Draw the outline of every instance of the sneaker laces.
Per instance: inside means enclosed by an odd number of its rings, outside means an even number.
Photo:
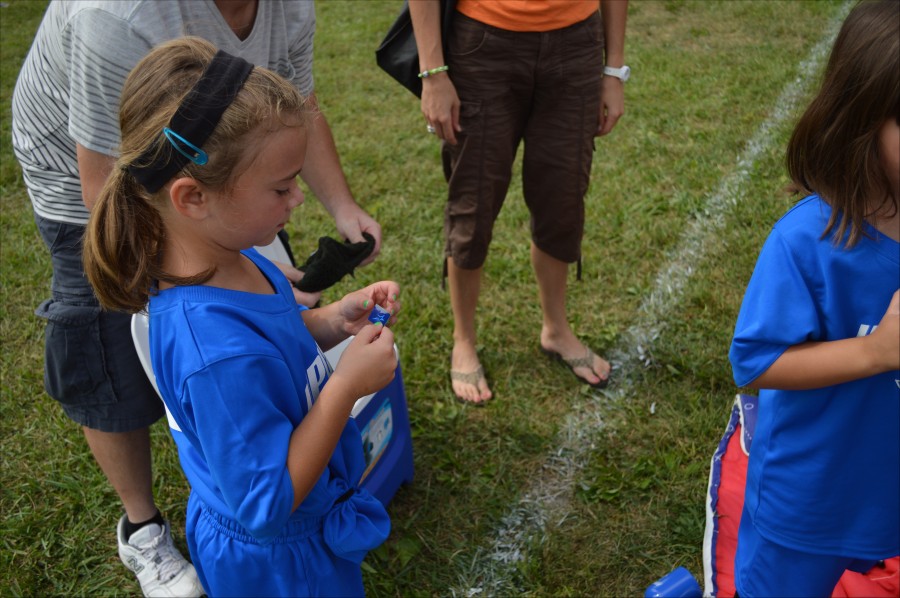
[[[182,556],[174,546],[171,537],[168,533],[166,527],[159,535],[152,539],[148,545],[139,547],[140,552],[148,557],[152,555],[152,558],[147,559],[156,564],[156,576],[159,581],[164,582],[168,581],[176,576],[184,569],[186,562]]]

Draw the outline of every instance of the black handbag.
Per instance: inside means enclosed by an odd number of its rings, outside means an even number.
[[[405,0],[400,14],[388,31],[383,40],[375,52],[377,65],[410,91],[417,97],[421,97],[422,83],[418,76],[419,72],[418,53],[407,1]],[[442,40],[446,56],[447,41],[449,34],[452,16],[455,11],[456,0],[441,0],[441,22]]]

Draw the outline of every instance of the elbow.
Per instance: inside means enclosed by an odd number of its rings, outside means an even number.
[[[760,383],[759,378],[757,378],[742,386],[746,388],[758,391],[766,387]]]
[[[764,387],[762,382],[765,376],[765,371],[754,378],[750,378],[744,373],[740,373],[735,369],[733,372],[733,379],[737,388],[744,388],[754,390],[759,390]]]

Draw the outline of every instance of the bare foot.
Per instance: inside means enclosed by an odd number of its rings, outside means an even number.
[[[611,370],[611,364],[595,354],[571,333],[554,337],[542,331],[541,338],[541,349],[551,357],[558,359],[566,364],[577,377],[591,386],[600,387],[608,380]]]
[[[455,344],[451,356],[451,367],[450,374],[453,391],[459,401],[479,404],[484,403],[492,398],[492,394],[489,388],[474,347],[468,344],[460,343]]]

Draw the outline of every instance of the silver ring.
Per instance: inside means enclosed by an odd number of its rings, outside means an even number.
[[[431,134],[435,134],[437,132],[436,131],[435,127],[430,124],[428,124],[426,128],[427,132]]]

